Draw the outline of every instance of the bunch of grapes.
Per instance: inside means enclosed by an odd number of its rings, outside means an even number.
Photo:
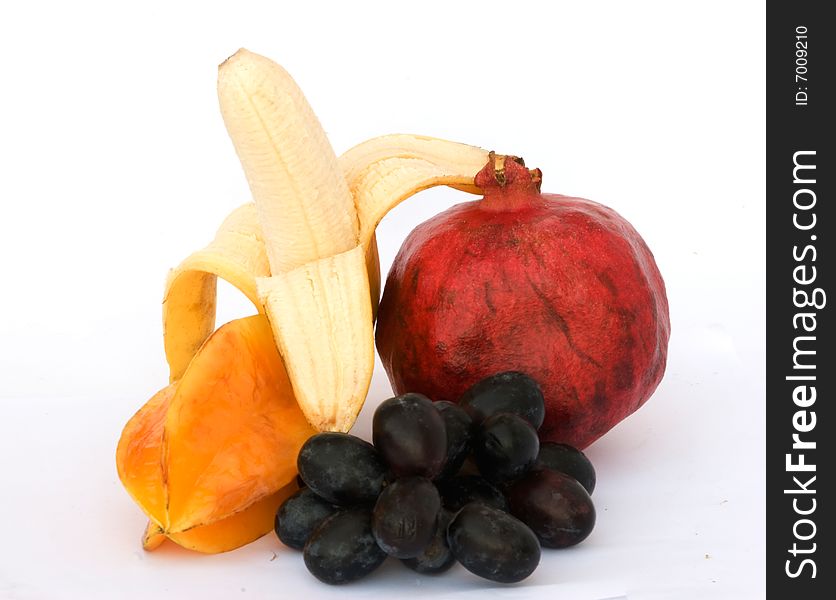
[[[562,548],[577,544],[591,534],[596,515],[590,496],[595,484],[595,470],[582,452],[563,444],[540,443],[537,432],[546,415],[540,386],[523,373],[505,372],[487,378],[470,388],[457,403],[433,402],[419,394],[406,394],[383,401],[373,416],[373,445],[357,437],[341,433],[319,433],[308,440],[299,452],[298,469],[304,487],[283,503],[276,516],[276,532],[282,543],[302,551],[308,571],[325,583],[340,584],[356,580],[374,571],[389,556],[399,559],[408,567],[420,573],[441,573],[458,561],[472,573],[497,582],[512,583],[528,577],[539,564],[541,547]]]

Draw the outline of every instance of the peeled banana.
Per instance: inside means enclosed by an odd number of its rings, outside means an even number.
[[[386,213],[409,196],[435,185],[446,185],[477,194],[473,177],[488,161],[488,152],[480,148],[424,136],[398,134],[380,137],[361,143],[337,158],[310,106],[288,72],[268,59],[242,49],[219,66],[218,95],[223,117],[249,183],[254,202],[237,208],[222,224],[212,244],[190,256],[169,274],[163,305],[165,346],[172,382],[181,376],[192,357],[214,328],[217,276],[226,279],[252,300],[258,310],[266,312],[298,402],[309,423],[318,430],[349,431],[365,400],[374,364],[373,322],[381,287],[374,230]]]
[[[248,180],[267,244],[267,252],[273,273],[286,272],[315,260],[329,257],[349,250],[358,244],[358,223],[354,203],[345,180],[337,165],[337,158],[318,120],[295,82],[283,68],[266,58],[242,49],[224,62],[218,71],[218,97],[223,118]]]

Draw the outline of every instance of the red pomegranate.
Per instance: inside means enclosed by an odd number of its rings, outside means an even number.
[[[390,270],[379,309],[376,343],[395,393],[420,392],[435,400],[457,401],[468,387],[485,377],[503,371],[523,371],[539,382],[546,400],[546,417],[540,432],[541,440],[567,443],[583,449],[641,406],[650,397],[664,374],[670,326],[665,286],[650,250],[632,226],[612,209],[585,199],[540,193],[540,170],[528,171],[519,159],[492,155],[489,164],[476,176],[476,185],[484,191],[484,199],[458,204],[416,227],[404,242]]]

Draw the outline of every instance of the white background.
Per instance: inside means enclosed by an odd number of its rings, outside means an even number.
[[[136,4],[34,3],[0,9],[0,428],[2,541],[0,545],[0,598],[178,598],[416,597],[601,599],[758,598],[764,596],[764,44],[765,12],[760,2],[364,2],[166,3],[145,1]],[[546,552],[540,568],[523,584],[505,587],[479,580],[459,568],[439,578],[420,577],[392,562],[365,581],[336,590],[319,583],[306,573],[299,555],[284,549],[272,535],[232,553],[208,558],[168,545],[151,554],[142,551],[138,541],[145,519],[117,481],[113,454],[122,425],[167,378],[161,338],[161,296],[166,270],[209,241],[222,218],[250,195],[218,110],[215,89],[216,65],[242,45],[285,65],[308,95],[338,154],[368,137],[391,132],[424,133],[520,155],[544,171],[544,191],[584,196],[612,206],[633,223],[653,250],[668,287],[673,330],[666,378],[648,404],[587,450],[598,471],[598,524],[592,536],[576,549]],[[406,233],[415,225],[467,196],[442,188],[423,193],[390,213],[378,232],[384,273]],[[391,392],[379,364],[357,432],[368,437],[371,410]],[[223,288],[220,320],[253,312],[243,298]]]

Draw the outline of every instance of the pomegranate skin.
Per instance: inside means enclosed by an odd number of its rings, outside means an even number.
[[[483,378],[502,371],[523,371],[540,383],[546,402],[546,417],[539,433],[540,439],[585,448],[642,405],[661,381],[665,368],[670,326],[664,283],[649,249],[634,228],[613,210],[589,200],[539,193],[539,172],[529,172],[513,163],[512,172],[494,181],[492,163],[475,180],[485,192],[485,199],[456,205],[416,227],[405,240],[390,269],[379,310],[375,343],[395,393],[417,392],[438,400],[457,401],[466,389]]]

